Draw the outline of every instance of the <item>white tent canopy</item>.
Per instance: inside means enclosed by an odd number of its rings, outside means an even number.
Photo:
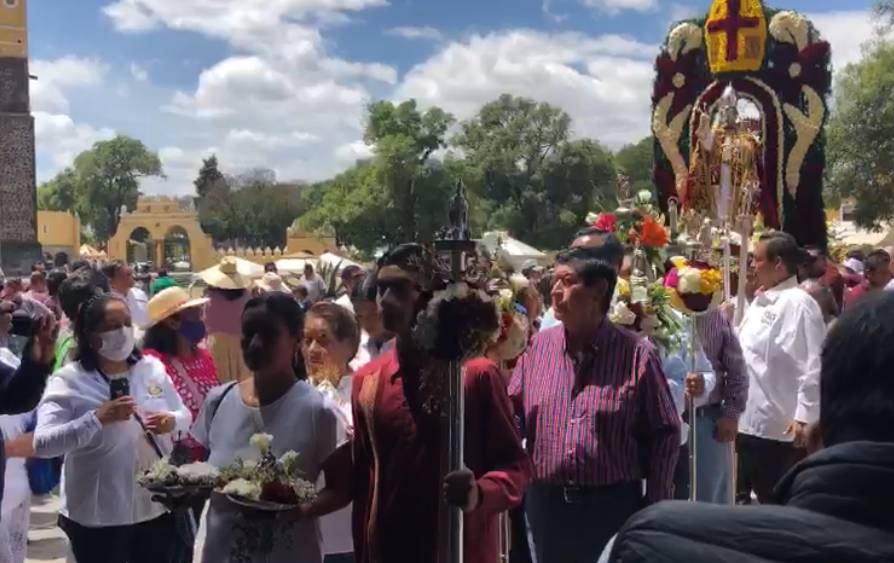
[[[861,229],[851,222],[847,221],[843,221],[833,224],[829,234],[835,239],[847,246],[861,246],[886,247],[894,245],[894,225],[884,224],[882,230],[876,232]]]
[[[486,232],[480,242],[496,260],[503,260],[509,263],[515,271],[521,271],[526,262],[533,261],[540,265],[547,265],[548,259],[546,254],[510,236],[506,232],[500,231]]]
[[[352,260],[327,252],[318,257],[296,258],[284,258],[276,261],[276,266],[280,273],[302,274],[306,263],[309,263],[316,268],[322,265],[333,268],[337,267],[341,270],[351,265],[363,267]]]

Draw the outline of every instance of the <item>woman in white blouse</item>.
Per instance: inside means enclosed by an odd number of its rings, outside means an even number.
[[[350,363],[357,352],[360,340],[359,328],[354,315],[344,307],[331,302],[321,302],[312,306],[306,316],[302,350],[309,376],[314,385],[327,400],[327,405],[336,415],[338,423],[336,438],[339,446],[350,439],[353,431],[351,404],[351,389],[352,379]],[[353,543],[351,525],[351,506],[339,510],[320,519],[325,556],[324,563],[351,563],[353,559]]]
[[[156,359],[142,356],[134,347],[134,331],[127,304],[117,296],[101,295],[83,305],[75,322],[76,360],[59,371],[49,380],[45,394],[38,408],[38,421],[34,439],[35,456],[42,457],[65,456],[61,488],[62,496],[59,525],[68,535],[75,558],[81,563],[166,563],[172,560],[178,543],[172,515],[135,482],[136,476],[172,449],[172,434],[189,430],[191,415],[167,377],[164,366]]]

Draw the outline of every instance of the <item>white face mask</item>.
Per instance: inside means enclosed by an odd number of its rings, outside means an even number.
[[[110,361],[119,362],[126,360],[133,352],[135,345],[135,341],[134,330],[132,326],[126,326],[120,328],[102,333],[98,335],[102,342],[101,346],[98,352],[101,356]]]

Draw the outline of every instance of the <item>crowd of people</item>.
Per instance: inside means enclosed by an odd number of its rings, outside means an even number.
[[[28,279],[3,279],[0,291],[0,474],[0,563],[25,561],[30,491],[46,493],[58,482],[61,499],[59,522],[77,562],[163,562],[434,563],[439,560],[439,504],[443,501],[464,511],[464,561],[471,563],[594,563],[600,561],[894,561],[894,525],[887,504],[894,494],[894,378],[890,373],[894,310],[894,267],[888,251],[852,252],[839,266],[820,248],[801,248],[791,236],[773,231],[762,236],[746,269],[747,308],[737,314],[731,302],[696,317],[680,317],[682,340],[672,347],[611,322],[610,313],[631,273],[631,253],[613,233],[589,227],[558,255],[551,269],[528,263],[516,273],[479,255],[467,273],[471,285],[508,304],[499,337],[464,367],[465,421],[464,468],[442,475],[441,423],[447,364],[414,336],[421,313],[452,280],[440,260],[427,246],[406,243],[387,252],[371,267],[342,267],[334,288],[309,264],[296,284],[269,264],[258,280],[242,274],[231,258],[200,274],[201,293],[164,274],[138,277],[127,263],[35,265]],[[271,519],[258,517],[220,494],[172,507],[138,484],[135,477],[175,450],[219,468],[252,455],[251,436],[269,433],[273,453],[299,452],[300,470],[319,489],[315,500]],[[276,529],[269,546],[232,531]],[[696,474],[690,475],[689,451],[694,445]]]

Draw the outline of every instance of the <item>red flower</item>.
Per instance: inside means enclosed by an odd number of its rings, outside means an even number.
[[[669,238],[666,229],[651,216],[648,216],[643,219],[640,240],[644,247],[662,248],[668,244]]]
[[[503,343],[507,339],[514,320],[512,313],[504,312],[501,318],[501,332],[497,342]]]
[[[593,225],[593,227],[601,231],[606,232],[614,232],[617,224],[616,219],[614,215],[610,213],[601,213]]]

